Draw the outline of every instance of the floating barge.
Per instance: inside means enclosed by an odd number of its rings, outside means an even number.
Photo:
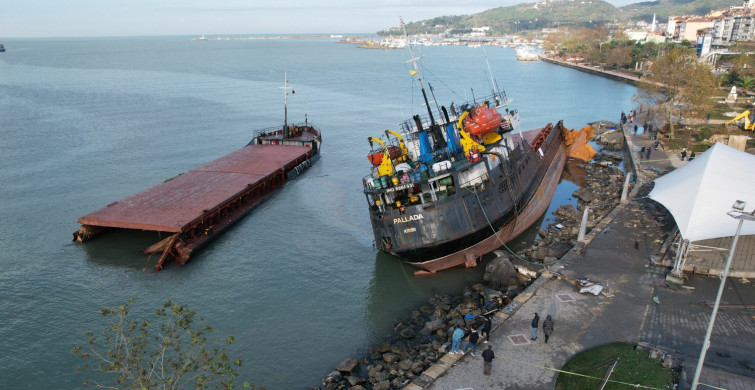
[[[143,250],[144,254],[163,253],[154,268],[160,270],[166,260],[173,259],[180,265],[184,265],[194,251],[200,248],[243,217],[292,178],[307,169],[318,155],[322,139],[319,130],[305,120],[304,124],[288,125],[286,113],[283,126],[258,130],[249,144],[243,148],[150,188],[110,204],[77,220],[81,225],[79,230],[73,233],[74,241],[84,242],[107,230],[114,228],[152,231],[169,234],[166,238]]]
[[[133,195],[112,203],[101,209],[77,219],[81,227],[74,235],[74,241],[85,242],[108,228],[133,229],[170,233],[169,237],[143,250],[145,254],[164,252],[154,269],[159,270],[170,257],[183,266],[194,250],[198,249],[240,219],[291,178],[306,169],[318,152],[321,140],[319,132],[311,125],[292,127],[299,130],[300,135],[284,139],[282,131],[273,131],[257,137],[246,147]]]

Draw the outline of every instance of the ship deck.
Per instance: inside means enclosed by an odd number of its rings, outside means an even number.
[[[174,232],[180,232],[187,225],[199,219],[209,210],[213,209],[247,189],[270,179],[274,175],[307,155],[312,150],[305,147],[281,145],[250,145],[237,151],[206,164],[145,190],[110,204],[103,208],[78,219],[79,223],[83,225]]]
[[[241,149],[164,182],[115,202],[78,219],[82,229],[74,233],[74,239],[82,243],[107,228],[121,228],[174,233],[171,237],[146,249],[145,253],[165,252],[159,263],[160,268],[166,256],[170,255],[182,264],[187,260],[192,251],[242,217],[283,184],[287,179],[287,173],[311,158],[317,151],[305,146],[281,145],[249,145]]]

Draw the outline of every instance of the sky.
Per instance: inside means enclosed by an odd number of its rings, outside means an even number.
[[[299,34],[372,33],[398,25],[399,16],[408,22],[450,15],[467,15],[498,7],[534,2],[529,0],[157,0],[0,0],[0,37],[79,37],[102,36],[217,35],[244,34]],[[631,0],[609,0],[619,7],[636,1]]]

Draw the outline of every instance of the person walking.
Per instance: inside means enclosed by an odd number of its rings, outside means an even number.
[[[646,159],[649,160],[650,158],[652,148],[650,147],[649,146],[646,150]]]
[[[484,363],[483,364],[483,374],[485,375],[489,375],[491,374],[492,366],[492,361],[495,357],[495,355],[490,344],[486,347],[488,348],[483,351],[482,355]]]
[[[486,337],[484,343],[488,343],[488,341],[490,337],[489,333],[491,329],[492,324],[489,317],[485,316],[483,316],[483,321],[480,332],[480,335]]]
[[[640,154],[640,159],[643,159],[646,151],[646,147],[644,145],[641,149]]]
[[[537,331],[539,324],[539,317],[538,313],[534,313],[532,323],[531,321],[532,332],[532,336],[531,340],[536,340],[537,338]]]
[[[638,126],[636,123],[634,126],[634,134],[636,135],[638,130]]]
[[[687,161],[692,161],[695,157],[696,156],[695,151],[692,151],[689,157],[689,160]]]
[[[543,333],[545,337],[545,343],[547,343],[549,338],[553,331],[553,321],[551,315],[547,315],[547,316],[543,323]]]
[[[475,356],[476,350],[476,346],[479,339],[479,335],[476,329],[475,328],[471,328],[471,332],[469,336],[468,341],[464,348],[462,354],[466,353],[469,349],[471,345],[472,348],[472,356]]]
[[[456,354],[454,353],[460,352],[460,343],[462,338],[464,334],[463,330],[459,327],[457,327],[454,331],[452,335],[452,345],[451,354]]]
[[[686,148],[682,148],[684,149],[681,152],[681,160],[684,161],[687,155],[687,151]]]

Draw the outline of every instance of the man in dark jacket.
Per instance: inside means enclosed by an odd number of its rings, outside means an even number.
[[[483,320],[482,325],[480,332],[481,337],[482,336],[486,336],[487,337],[484,343],[488,343],[489,337],[490,339],[489,333],[491,329],[492,324],[489,317],[485,316],[483,316]]]
[[[490,375],[492,366],[492,361],[495,357],[495,355],[493,351],[492,350],[492,346],[488,345],[487,349],[483,350],[482,356],[484,361],[483,370],[484,375]]]
[[[536,340],[537,338],[537,331],[539,324],[539,318],[538,313],[534,313],[532,323],[531,322],[532,330],[532,336],[531,340]]]
[[[472,356],[475,356],[476,350],[476,346],[479,339],[479,335],[475,327],[471,328],[471,333],[469,334],[468,341],[463,350],[463,354],[467,352],[470,346],[473,348],[472,351]]]
[[[547,343],[549,338],[553,331],[553,326],[554,324],[551,315],[547,315],[547,316],[543,323],[543,333],[545,336],[545,343]]]

